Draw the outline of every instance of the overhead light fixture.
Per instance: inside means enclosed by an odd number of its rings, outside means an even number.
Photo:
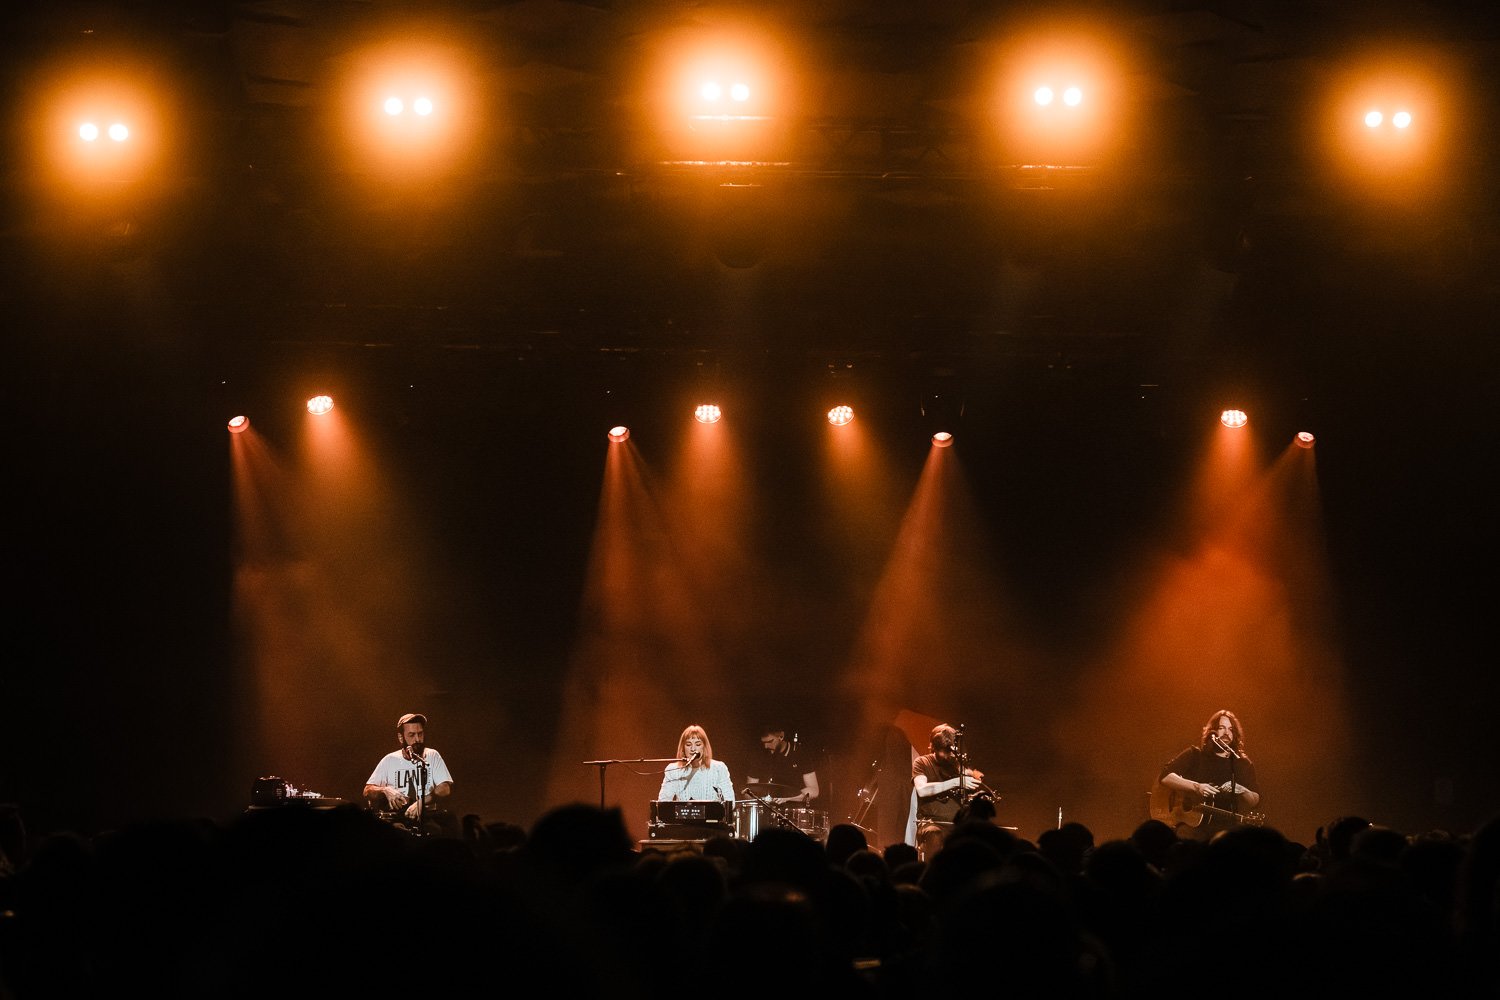
[[[1315,441],[1315,437],[1311,432],[1305,431],[1299,431],[1294,437],[1294,442],[1299,448],[1310,449],[1314,447]]]
[[[238,415],[231,418],[227,424],[227,428],[230,433],[241,433],[245,431],[249,428],[250,422],[248,417],[244,415]]]
[[[1411,112],[1406,110],[1400,110],[1391,115],[1390,122],[1391,126],[1398,129],[1405,129],[1411,126],[1413,119]],[[1372,109],[1366,113],[1363,120],[1366,127],[1373,129],[1381,126],[1385,121],[1385,114],[1380,109]]]
[[[1237,409],[1227,409],[1221,412],[1220,421],[1225,428],[1237,429],[1245,426],[1248,422],[1248,416],[1243,410]]]
[[[932,436],[932,443],[935,447],[942,448],[950,447],[953,441],[953,436],[950,432],[944,431],[939,431]]]
[[[629,438],[630,434],[629,428],[623,425],[616,425],[609,430],[608,435],[609,440],[613,443],[621,443],[625,441]]]
[[[309,413],[318,416],[326,414],[333,409],[334,403],[331,396],[324,394],[314,396],[308,400],[306,405]]]
[[[694,413],[695,418],[699,423],[710,424],[719,422],[722,415],[720,407],[713,403],[702,403],[697,406]]]
[[[827,421],[834,426],[846,426],[854,420],[854,412],[852,406],[840,404],[830,409],[827,414]]]
[[[116,121],[103,132],[116,142],[123,142],[130,137],[130,127],[123,121]],[[99,126],[91,121],[85,121],[78,128],[78,137],[85,142],[92,142],[99,138]]]

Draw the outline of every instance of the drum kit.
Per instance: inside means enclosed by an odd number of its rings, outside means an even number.
[[[826,841],[829,829],[829,815],[827,811],[781,803],[775,799],[788,797],[798,791],[782,784],[762,782],[748,785],[740,791],[743,798],[736,801],[734,836],[738,839],[750,841],[755,839],[761,831],[776,827],[797,829],[817,841]]]

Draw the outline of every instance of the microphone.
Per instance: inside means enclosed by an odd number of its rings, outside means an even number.
[[[1230,746],[1224,743],[1215,735],[1210,735],[1210,739],[1217,748],[1225,752],[1232,758],[1239,759],[1240,755]]]

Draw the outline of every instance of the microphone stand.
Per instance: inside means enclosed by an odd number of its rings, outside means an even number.
[[[1235,770],[1235,763],[1239,755],[1230,744],[1223,743],[1215,736],[1210,737],[1215,746],[1223,750],[1228,758],[1229,774],[1229,792],[1230,796],[1229,805],[1231,816],[1228,820],[1228,825],[1234,825],[1239,814],[1239,800]]]
[[[1235,763],[1239,756],[1230,744],[1224,744],[1229,760],[1230,790],[1230,807],[1232,812],[1231,823],[1236,822],[1236,818],[1239,814],[1239,800],[1235,770]]]
[[[784,810],[783,805],[775,802],[774,797],[769,795],[762,797],[754,793],[750,788],[741,788],[741,795],[762,805],[775,817],[779,820],[782,826],[796,828],[795,822],[788,812]]]
[[[429,766],[425,758],[425,746],[418,752],[414,747],[408,757],[416,767],[420,776],[416,801],[417,811],[415,827],[412,832],[414,836],[420,837],[425,836],[424,824],[425,816],[425,800],[429,770]]]
[[[581,762],[587,766],[597,766],[599,771],[600,809],[606,808],[605,788],[607,767],[614,764],[653,764],[682,763],[682,758],[674,757],[672,758],[645,758],[594,760]]]
[[[964,724],[961,723],[955,733],[954,742],[954,755],[958,765],[959,775],[958,794],[957,798],[961,806],[967,803],[967,754],[964,748]]]

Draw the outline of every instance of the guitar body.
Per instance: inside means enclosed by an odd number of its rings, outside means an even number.
[[[1220,829],[1241,825],[1262,827],[1266,821],[1263,813],[1241,813],[1217,807],[1205,802],[1198,796],[1181,792],[1165,787],[1158,782],[1153,786],[1150,797],[1150,818],[1168,824],[1181,835],[1191,835],[1211,819],[1210,826]]]
[[[1165,787],[1158,782],[1153,786],[1150,797],[1150,815],[1152,819],[1165,823],[1175,829],[1183,827],[1196,828],[1204,822],[1206,814],[1192,807],[1201,803],[1201,798],[1184,793]]]

